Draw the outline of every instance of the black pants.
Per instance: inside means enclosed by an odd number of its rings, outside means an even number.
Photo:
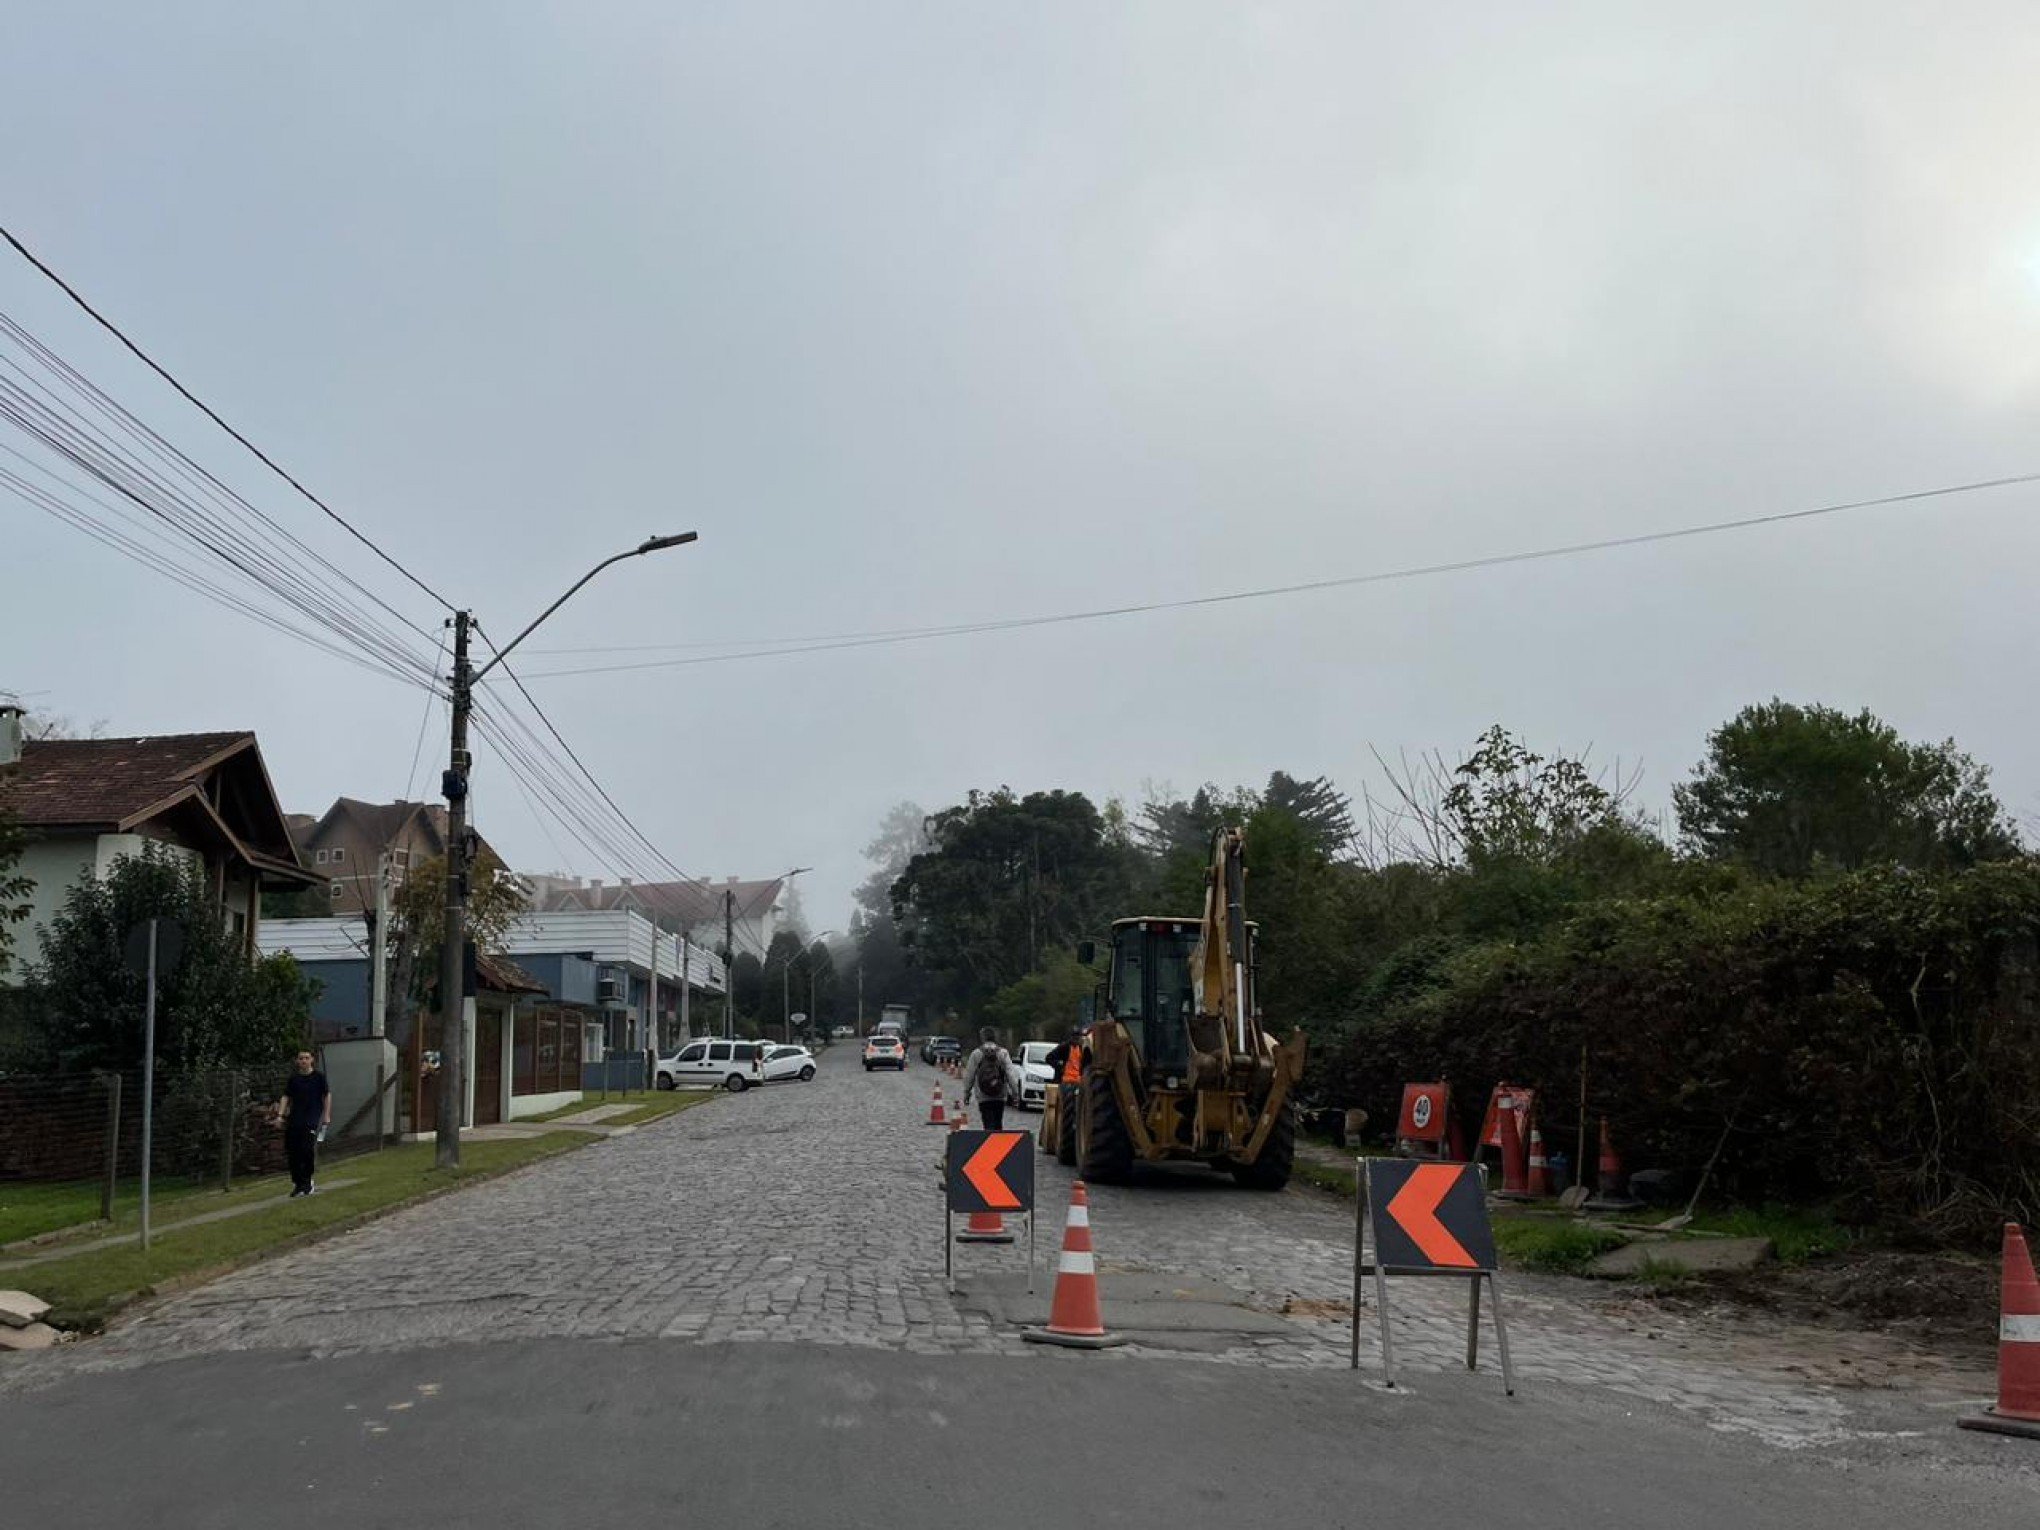
[[[312,1187],[315,1168],[316,1148],[315,1131],[287,1129],[285,1143],[287,1160],[294,1188],[298,1191],[309,1191]]]
[[[1003,1129],[1003,1116],[1006,1102],[1002,1099],[981,1099],[978,1104],[983,1127],[987,1131],[998,1131]]]

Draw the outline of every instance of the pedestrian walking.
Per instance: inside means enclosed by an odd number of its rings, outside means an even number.
[[[1009,1055],[998,1043],[996,1030],[988,1027],[981,1030],[981,1044],[966,1061],[963,1070],[965,1083],[964,1102],[966,1109],[975,1096],[979,1107],[979,1116],[986,1130],[995,1131],[1003,1129],[1003,1113],[1007,1101],[1019,1094],[1019,1077]]]
[[[276,1108],[284,1129],[287,1161],[293,1183],[292,1197],[313,1194],[317,1144],[323,1140],[331,1116],[332,1102],[330,1087],[323,1073],[316,1070],[312,1051],[302,1049],[296,1054],[294,1074],[288,1079]]]

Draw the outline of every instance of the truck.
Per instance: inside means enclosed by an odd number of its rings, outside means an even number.
[[[1302,1078],[1308,1042],[1299,1028],[1279,1044],[1264,1021],[1258,992],[1257,927],[1245,918],[1245,834],[1236,827],[1215,833],[1202,917],[1140,916],[1116,919],[1110,927],[1108,967],[1094,998],[1094,1019],[1085,1035],[1080,1082],[1068,1098],[1053,1090],[1055,1120],[1045,1121],[1041,1141],[1088,1180],[1109,1183],[1127,1180],[1137,1162],[1191,1161],[1205,1163],[1250,1188],[1278,1190],[1291,1178],[1296,1134],[1295,1091]],[[1087,940],[1077,949],[1080,962],[1096,965],[1096,943]]]

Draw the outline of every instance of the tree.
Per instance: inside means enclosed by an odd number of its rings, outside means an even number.
[[[401,1010],[388,1029],[399,1043],[409,1035],[410,1015],[403,1006],[422,1005],[431,997],[440,969],[439,957],[445,929],[446,865],[444,857],[433,857],[413,864],[392,897],[386,942],[391,968],[389,991]],[[530,906],[524,884],[485,846],[471,868],[466,922],[468,935],[480,952],[501,955],[512,922]]]
[[[926,814],[918,804],[903,800],[888,810],[872,840],[864,848],[863,855],[874,867],[854,893],[856,906],[874,919],[891,917],[891,888],[915,856],[925,850],[929,844]]]
[[[72,887],[45,932],[42,956],[27,967],[27,1011],[40,1065],[54,1071],[133,1067],[141,1060],[147,984],[126,963],[124,951],[129,930],[150,917],[174,917],[184,926],[182,959],[160,982],[156,1050],[161,1063],[187,1069],[275,1063],[306,1041],[316,986],[287,954],[251,961],[242,943],[227,933],[199,866],[164,850],[117,858],[104,878],[87,877]]]
[[[983,1006],[984,1021],[1017,1041],[1030,1039],[1061,1040],[1079,1021],[1084,999],[1092,994],[1100,978],[1096,970],[1078,964],[1073,954],[1057,952],[1046,959],[1041,968],[990,995]]]
[[[1325,776],[1301,781],[1279,770],[1272,772],[1261,800],[1265,806],[1290,814],[1308,832],[1324,857],[1336,859],[1349,854],[1356,834],[1349,798]]]
[[[2018,854],[2018,835],[1988,786],[1988,770],[1957,750],[1952,739],[1935,745],[1911,744],[1867,710],[1851,715],[1820,705],[1802,706],[1775,699],[1745,709],[1709,735],[1707,752],[1691,780],[1674,787],[1674,799],[1684,846],[1694,854],[1789,878],[1886,862],[1919,870],[1966,867]]]
[[[26,840],[17,826],[6,814],[0,814],[0,973],[5,973],[10,965],[13,947],[13,926],[27,919],[31,907],[29,898],[34,888],[33,880],[16,872]]]
[[[1128,905],[1132,888],[1130,852],[1107,841],[1103,816],[1084,794],[1059,790],[1018,795],[1004,787],[994,792],[972,792],[965,802],[929,818],[930,848],[913,858],[892,889],[894,916],[909,952],[942,980],[940,996],[961,1007],[973,1005],[1038,968],[1046,954],[1071,948],[1080,936],[1096,931]]]

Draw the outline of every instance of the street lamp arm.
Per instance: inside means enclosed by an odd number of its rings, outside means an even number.
[[[697,539],[698,533],[690,532],[670,536],[650,538],[636,548],[607,558],[593,567],[496,653],[487,663],[474,672],[472,680],[478,682],[498,665],[533,631],[598,574],[613,564],[652,552],[690,543]]]

